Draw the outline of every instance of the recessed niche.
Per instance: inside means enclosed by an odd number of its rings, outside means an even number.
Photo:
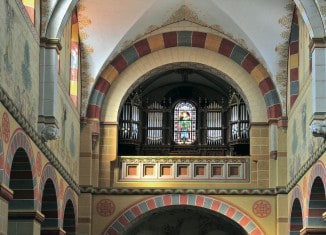
[[[154,175],[155,165],[144,165],[143,168],[143,176],[146,177],[153,177]]]
[[[240,175],[240,165],[236,164],[231,164],[233,165],[228,165],[228,176],[231,177],[239,177]]]
[[[202,177],[206,176],[206,170],[207,166],[203,164],[197,164],[199,165],[194,165],[194,176],[197,177]]]
[[[222,177],[223,175],[223,165],[221,164],[213,164],[211,167],[211,177]]]
[[[172,166],[173,165],[169,164],[164,165],[166,164],[162,165],[161,164],[160,171],[160,175],[161,177],[165,177],[172,176]]]
[[[127,165],[127,176],[137,176],[137,165]]]
[[[178,165],[177,168],[177,175],[178,177],[182,176],[180,177],[185,176],[189,176],[189,165]]]

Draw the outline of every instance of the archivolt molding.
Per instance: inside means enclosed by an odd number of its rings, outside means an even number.
[[[103,234],[107,234],[114,235],[122,234],[128,229],[128,225],[134,221],[135,219],[139,218],[146,213],[154,210],[168,206],[175,206],[182,205],[193,206],[207,209],[224,215],[241,226],[249,235],[261,235],[265,234],[263,231],[251,217],[236,207],[222,200],[200,195],[176,194],[171,194],[169,195],[163,195],[151,197],[144,200],[130,207],[124,212],[116,219],[110,224]]]
[[[64,1],[58,1],[55,6],[49,19],[49,21],[46,30],[45,37],[48,38],[60,38],[63,32],[63,30],[70,16],[78,1],[79,0],[68,0]]]
[[[156,53],[156,57],[164,49],[173,48],[170,56],[170,60],[164,63],[179,62],[189,61],[193,62],[197,59],[193,54],[201,48],[201,52],[209,51],[213,54],[220,55],[219,60],[211,61],[207,61],[215,64],[210,67],[215,67],[222,64],[237,64],[241,72],[236,75],[247,74],[251,80],[256,82],[255,86],[259,88],[264,98],[266,110],[267,108],[268,118],[275,119],[282,116],[282,110],[279,95],[269,74],[262,64],[248,51],[225,38],[208,33],[189,31],[174,31],[153,35],[136,43],[120,53],[114,59],[103,71],[95,84],[88,104],[87,115],[88,118],[98,123],[100,119],[103,102],[113,82],[124,73],[126,69],[141,58],[146,56],[148,59],[148,54]],[[190,48],[192,49],[180,55],[176,52],[181,48]],[[152,61],[148,61],[148,65],[154,67],[159,65],[153,65]],[[123,81],[128,88],[130,84],[127,81]],[[224,70],[227,66],[224,68],[219,69],[227,74]],[[200,62],[206,64],[207,60]],[[139,73],[140,77],[145,73]],[[140,72],[145,69],[139,68]],[[129,76],[136,76],[134,74]]]
[[[225,61],[225,57],[207,50],[190,48],[179,47],[177,48],[170,48],[158,51],[138,60],[126,69],[112,84],[110,88],[110,91],[105,98],[101,120],[105,122],[117,122],[118,120],[120,107],[130,92],[140,84],[151,76],[163,69],[176,68],[183,66],[187,68],[195,68],[209,72],[227,81],[239,91],[246,101],[250,113],[251,121],[256,122],[267,122],[267,112],[261,112],[261,110],[266,110],[264,99],[259,89],[253,79],[238,66],[231,61]],[[186,55],[191,55],[187,62],[183,62]]]
[[[309,32],[311,38],[323,38],[326,36],[325,31],[325,24],[324,20],[325,16],[324,10],[322,10],[326,7],[324,5],[320,5],[320,3],[316,3],[319,1],[303,0],[294,0],[294,1],[298,8],[302,16],[304,21],[308,28]]]

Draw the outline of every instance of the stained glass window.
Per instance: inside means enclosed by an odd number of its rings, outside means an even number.
[[[183,101],[176,104],[174,111],[174,141],[179,144],[190,144],[194,142],[196,138],[196,110],[195,106],[191,103],[189,102]]]

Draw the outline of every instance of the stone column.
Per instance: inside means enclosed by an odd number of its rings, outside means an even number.
[[[288,231],[289,227],[288,215],[288,211],[285,209],[283,208],[288,208],[288,196],[285,194],[278,194],[276,197],[277,204],[276,211],[276,215],[277,235],[289,234],[285,232]]]
[[[313,38],[311,46],[312,66],[312,110],[311,131],[314,136],[322,137],[326,137],[326,75],[326,38]]]
[[[251,175],[253,184],[257,180],[257,187],[268,188],[270,183],[269,177],[270,173],[269,166],[270,155],[269,146],[269,125],[266,123],[251,123],[250,134],[250,154],[252,163],[251,167]]]
[[[78,211],[78,235],[87,235],[92,234],[92,207],[93,197],[91,193],[83,193],[79,196]]]
[[[100,187],[108,187],[112,186],[114,178],[113,175],[113,165],[115,160],[117,160],[118,135],[118,123],[101,123],[100,140],[99,149],[100,147],[99,170],[99,183]]]
[[[8,215],[9,219],[8,226],[8,235],[14,234],[15,235],[24,235],[28,234],[35,235],[39,235],[41,230],[41,224],[44,220],[44,216],[40,211],[36,210],[11,210],[13,211],[9,211]]]
[[[40,61],[40,73],[39,96],[39,105],[38,128],[39,132],[44,141],[51,140],[58,138],[58,121],[60,112],[58,110],[58,92],[59,62],[58,57],[61,46],[59,39],[55,39],[41,38]]]
[[[9,188],[2,184],[0,184],[0,235],[4,235],[7,234],[8,228],[8,203],[13,197],[13,191],[9,189]]]

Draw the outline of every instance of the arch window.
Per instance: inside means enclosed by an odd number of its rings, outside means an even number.
[[[194,105],[190,102],[186,101],[182,101],[178,103],[177,103],[174,109],[174,141],[178,144],[189,144],[193,143],[196,139],[196,109]]]

